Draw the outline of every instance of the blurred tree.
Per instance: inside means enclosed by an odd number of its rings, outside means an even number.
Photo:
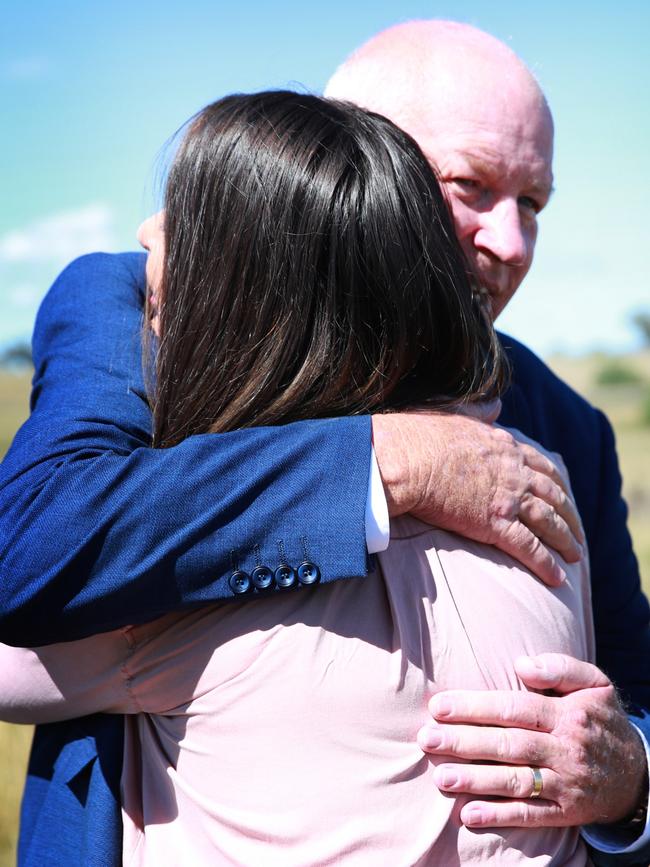
[[[641,332],[644,342],[648,346],[650,346],[650,312],[646,311],[640,311],[632,317],[632,320],[635,325]]]
[[[612,358],[605,361],[602,367],[597,371],[595,379],[597,385],[606,386],[633,385],[639,384],[642,380],[636,371],[617,358]]]
[[[32,366],[32,355],[29,343],[17,343],[7,348],[0,353],[0,366],[5,367],[16,367],[23,368]]]
[[[641,423],[645,426],[650,427],[650,389],[646,394],[645,398],[642,402],[641,409]]]

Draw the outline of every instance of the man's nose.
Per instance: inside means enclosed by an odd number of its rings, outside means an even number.
[[[500,261],[507,265],[516,266],[525,264],[529,255],[529,245],[531,241],[524,228],[517,201],[509,199],[501,199],[490,210],[482,213],[480,229],[475,236],[475,245],[485,250]]]

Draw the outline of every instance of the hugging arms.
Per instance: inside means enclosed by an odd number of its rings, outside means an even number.
[[[335,575],[345,556],[340,549],[349,543],[365,563],[344,565],[348,575],[363,572],[366,561],[362,525],[369,482],[369,426],[366,418],[360,440],[347,430],[342,447],[335,422],[307,424],[311,434],[324,431],[323,439],[295,438],[295,427],[240,432],[217,439],[204,435],[188,439],[189,450],[161,452],[148,449],[146,406],[137,371],[139,370],[137,332],[140,318],[133,288],[143,282],[137,275],[138,257],[108,257],[85,260],[69,270],[41,312],[36,341],[36,379],[33,417],[18,436],[6,463],[7,545],[4,559],[5,633],[10,640],[26,643],[31,634],[20,628],[25,611],[48,622],[37,642],[55,640],[61,624],[69,638],[122,623],[148,620],[167,610],[223,597],[246,596],[263,574],[266,583],[277,563],[280,574],[292,579],[292,567],[299,566],[298,580],[308,586],[320,575],[325,583]],[[533,539],[516,518],[535,522],[535,513],[549,514],[538,494],[562,510],[566,502],[554,482],[544,478],[544,461],[523,449],[523,457],[507,435],[465,419],[377,416],[374,442],[392,511],[412,511],[456,530],[463,517],[471,532],[503,546],[513,545],[512,527],[517,535]],[[582,432],[581,450],[590,467],[612,462],[602,462],[599,417],[584,406],[572,407],[571,398],[534,359],[516,347],[521,357],[515,365],[535,401],[546,391],[547,418],[537,419],[550,446],[561,449],[562,431]],[[554,820],[573,825],[590,817],[606,820],[614,784],[625,788],[611,818],[624,819],[639,798],[641,785],[632,785],[623,773],[608,780],[609,798],[583,803],[558,803]],[[585,741],[617,737],[627,724],[611,695],[611,687]],[[514,491],[489,484],[488,497],[473,469],[498,468],[486,447],[507,452],[506,479],[515,481]],[[93,784],[97,767],[92,758],[64,781],[74,791]],[[576,553],[562,540],[568,529],[551,517],[546,537],[570,557]],[[582,793],[590,782],[589,763],[594,757],[584,742],[579,762],[587,766],[570,782]],[[119,274],[130,272],[128,308],[112,302],[125,288]],[[456,431],[440,465],[440,433],[456,425]],[[539,823],[539,810],[533,811],[522,792],[514,804]],[[560,692],[576,692],[575,676],[566,671]],[[515,412],[535,420],[532,403],[515,405]],[[221,490],[202,499],[196,490],[209,488],[216,476]],[[328,507],[334,509],[347,528],[328,519]],[[544,765],[552,769],[558,756],[543,755]],[[634,591],[632,617],[643,610]],[[557,739],[550,713],[542,722]],[[329,463],[336,460],[338,475],[331,473],[325,483]],[[194,508],[195,514],[183,522],[182,509]],[[208,445],[205,461],[194,448]],[[221,463],[209,449],[217,442]],[[543,557],[538,567],[543,573],[550,563]],[[352,478],[351,467],[360,471],[361,482]],[[602,685],[579,682],[585,691]],[[593,490],[582,491],[588,503]],[[496,761],[504,754],[482,756]],[[306,453],[308,468],[299,465]]]
[[[3,635],[5,642],[39,644],[80,636],[130,622],[140,622],[188,604],[233,596],[227,581],[233,570],[230,552],[236,549],[239,567],[251,573],[257,557],[274,568],[280,560],[278,538],[283,540],[286,558],[293,566],[304,560],[304,538],[323,581],[366,572],[366,544],[363,529],[370,468],[370,434],[368,418],[316,422],[225,435],[196,437],[171,450],[151,451],[147,446],[149,415],[141,380],[139,338],[145,257],[138,255],[85,257],[66,270],[46,299],[38,320],[34,343],[36,370],[33,412],[3,465]],[[647,613],[627,535],[611,436],[606,422],[558,381],[522,346],[505,339],[514,369],[513,383],[504,400],[506,420],[565,454],[592,553],[592,583],[598,659],[628,700],[647,707]],[[115,811],[121,722],[114,718],[93,718],[38,728],[24,809],[23,845],[39,850],[37,822],[30,824],[30,796],[51,777],[47,799],[70,798],[78,813],[77,844],[100,825],[87,811]],[[237,538],[221,547],[220,539],[231,530],[227,520],[217,536],[219,505],[254,501],[255,516],[235,516]],[[70,793],[69,774],[94,795],[83,805]],[[260,475],[264,447],[273,455],[264,471],[270,485],[263,489]],[[324,530],[323,515],[332,504],[332,522]],[[71,757],[75,746],[83,745],[83,758]],[[589,471],[596,461],[602,469],[598,476]],[[549,402],[562,411],[543,413]],[[226,455],[221,447],[230,440],[234,445]],[[250,437],[252,454],[240,443]],[[271,526],[267,534],[259,530],[264,520]],[[299,481],[288,483],[294,469]],[[130,551],[123,539],[139,547]],[[599,532],[605,522],[611,533]]]

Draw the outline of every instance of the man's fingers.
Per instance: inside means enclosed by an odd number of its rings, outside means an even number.
[[[546,503],[567,526],[577,541],[581,545],[585,543],[585,537],[578,511],[574,502],[556,483],[546,476],[540,473],[532,473],[529,480],[529,496],[536,497]]]
[[[547,456],[543,454],[536,448],[528,443],[520,442],[519,445],[526,465],[537,472],[541,473],[553,480],[562,490],[568,493],[567,484],[562,474],[557,467]]]
[[[464,805],[460,813],[461,822],[465,825],[473,828],[488,827],[526,827],[530,828],[566,826],[575,823],[566,817],[558,804],[544,800],[522,800],[496,802],[472,801]]]
[[[497,526],[497,532],[491,540],[493,545],[511,556],[534,574],[545,584],[550,587],[559,587],[566,579],[566,573],[552,553],[529,528],[519,521],[513,521],[504,526],[505,522]]]
[[[551,767],[555,744],[553,736],[544,732],[533,732],[521,729],[494,728],[487,726],[455,725],[425,725],[418,733],[418,744],[423,751],[435,755],[452,757],[462,759],[486,761],[498,764],[512,764]]]
[[[603,687],[612,687],[611,682],[604,673],[594,665],[563,654],[545,653],[532,657],[519,657],[515,662],[515,669],[517,673],[527,686],[536,689],[551,689],[560,694],[567,694],[584,689]]]
[[[529,799],[534,792],[535,780],[531,768],[527,766],[507,766],[467,764],[441,764],[434,770],[434,781],[441,791],[482,796],[489,796],[513,799]],[[537,769],[541,775],[543,799],[553,801],[557,792],[558,775],[553,771],[546,768]]]
[[[557,551],[568,562],[578,562],[583,555],[582,549],[575,536],[566,522],[553,507],[543,500],[530,494],[526,494],[522,500],[519,516],[521,522],[529,528],[540,540],[543,544]]]
[[[542,473],[534,473],[529,480],[530,492],[549,503],[567,523],[578,540],[583,544],[585,537],[577,507],[569,495],[553,481]]]
[[[498,726],[548,732],[552,731],[557,720],[556,711],[558,699],[534,693],[521,691],[471,690],[449,690],[435,694],[429,702],[429,712],[440,723],[470,723],[477,726]]]

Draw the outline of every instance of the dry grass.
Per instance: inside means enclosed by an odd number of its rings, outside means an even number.
[[[553,358],[550,363],[558,373],[594,403],[604,408],[615,426],[621,465],[625,482],[624,493],[631,508],[630,527],[641,566],[642,577],[646,593],[650,593],[650,427],[640,425],[640,403],[650,386],[650,351],[625,357],[624,362],[638,371],[646,383],[637,386],[595,387],[596,374],[606,360],[601,356],[591,356],[579,359]],[[15,845],[19,803],[24,780],[31,734],[30,727],[18,727],[0,723],[0,867],[9,867],[15,860]],[[0,372],[0,455],[6,450],[16,429],[28,413],[29,376]]]
[[[612,362],[611,357],[601,354],[594,354],[575,359],[559,356],[550,359],[549,363],[556,372],[595,405],[603,409],[614,426],[623,479],[623,493],[630,509],[629,525],[640,566],[645,593],[650,596],[650,425],[642,423],[642,405],[650,394],[650,349],[620,357],[617,361],[637,374],[641,381],[635,385],[602,386],[597,384],[598,373]]]
[[[7,867],[15,862],[16,831],[18,824],[19,805],[26,773],[28,752],[32,736],[32,726],[13,726],[0,722],[0,755],[2,759],[0,765],[0,866]]]
[[[25,777],[29,747],[31,743],[32,728],[27,726],[13,726],[0,722],[0,866],[7,867],[15,863],[16,830],[18,825],[19,804]],[[0,456],[6,451],[17,428],[28,413],[28,400],[30,377],[26,374],[0,373]]]
[[[31,377],[28,373],[12,373],[0,370],[0,458],[5,454],[17,429],[28,414],[29,408],[28,402]]]

